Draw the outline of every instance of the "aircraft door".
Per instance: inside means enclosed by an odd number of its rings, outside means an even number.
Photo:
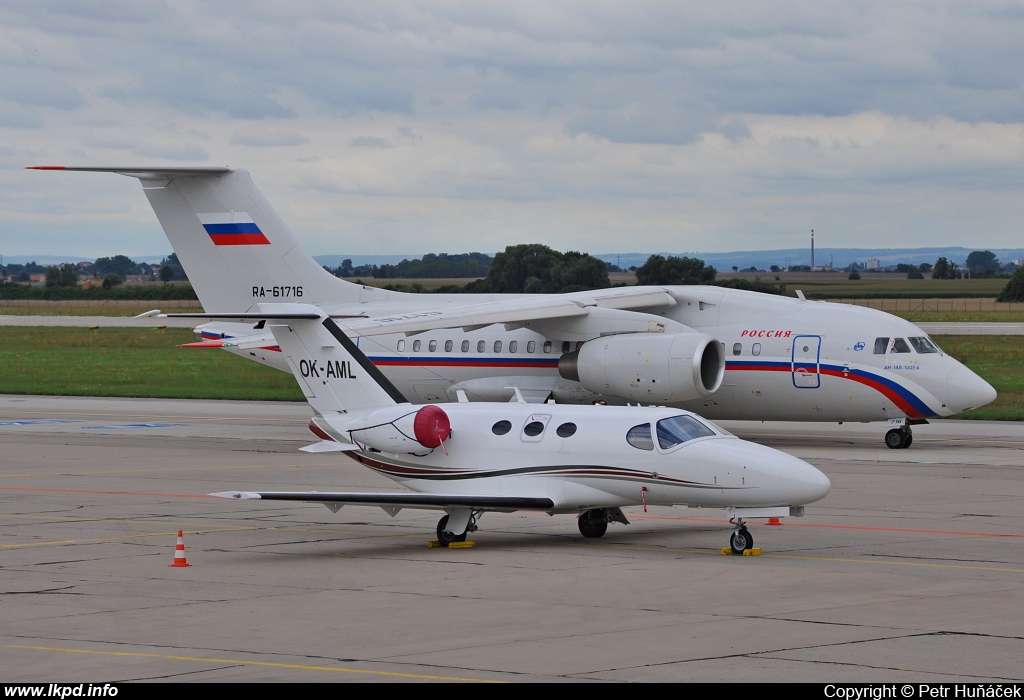
[[[821,336],[799,335],[794,337],[792,346],[791,365],[792,381],[795,388],[820,388],[820,350]]]

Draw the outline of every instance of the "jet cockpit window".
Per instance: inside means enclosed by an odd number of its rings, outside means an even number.
[[[657,424],[657,432],[659,444],[662,449],[668,449],[693,439],[715,435],[714,431],[693,417],[685,415],[680,415],[660,420]]]
[[[911,349],[909,345],[905,339],[901,338],[895,338],[890,353],[910,353]]]
[[[927,337],[910,337],[908,339],[918,353],[926,354],[927,353],[938,353],[939,350],[935,344]]]
[[[627,432],[626,439],[629,445],[642,450],[653,450],[654,446],[650,424],[645,423],[633,427]]]
[[[888,347],[890,338],[886,337],[879,337],[875,339],[873,353],[876,354],[886,354]]]

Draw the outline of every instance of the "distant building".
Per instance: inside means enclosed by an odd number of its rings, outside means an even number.
[[[866,261],[865,269],[870,270],[880,270],[880,264],[879,259],[875,258],[868,258]]]

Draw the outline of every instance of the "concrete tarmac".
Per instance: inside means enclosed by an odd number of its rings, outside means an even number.
[[[339,455],[296,452],[314,439],[305,428],[311,412],[304,404],[38,397],[0,395],[0,605],[0,675],[6,682],[215,681],[532,681],[971,682],[1021,680],[1024,654],[1024,424],[946,420],[915,428],[912,448],[892,451],[882,445],[883,425],[723,423],[728,429],[810,460],[833,480],[832,494],[780,528],[751,523],[759,557],[722,556],[731,530],[721,510],[627,509],[631,525],[613,524],[602,540],[583,539],[572,516],[485,514],[472,549],[428,549],[439,513],[404,509],[394,519],[378,508],[348,506],[335,514],[318,504],[234,502],[204,497],[210,492],[234,489],[394,490],[398,486]],[[183,530],[188,568],[171,568],[178,529]]]

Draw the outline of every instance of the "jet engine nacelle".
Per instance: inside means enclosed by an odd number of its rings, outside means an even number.
[[[719,388],[724,377],[725,361],[722,346],[714,337],[695,331],[670,334],[623,334],[604,337],[587,342],[576,351],[562,356],[559,361],[559,372],[562,377],[578,381],[586,390],[645,403],[660,402],[670,403],[690,400],[709,395]]]
[[[417,408],[407,405],[398,405],[375,411],[364,418],[355,420],[347,426],[347,430],[354,441],[369,448],[391,453],[422,453],[424,448],[432,449],[442,445],[450,437],[451,429],[449,417],[439,406],[428,405]]]

